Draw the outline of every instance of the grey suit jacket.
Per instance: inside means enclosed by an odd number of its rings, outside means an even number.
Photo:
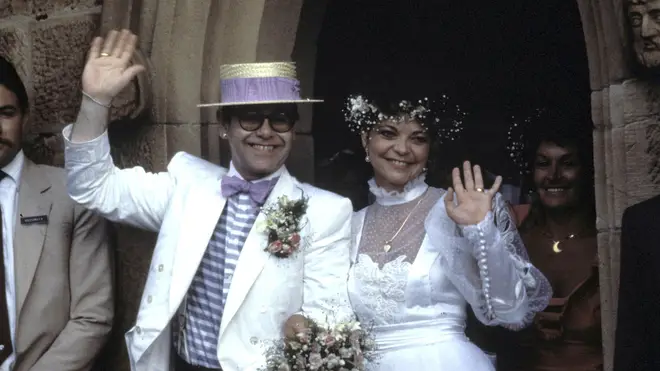
[[[65,170],[43,165],[37,165],[26,159],[19,187],[19,198],[16,216],[14,242],[17,319],[15,349],[16,357],[14,371],[79,371],[91,369],[94,360],[106,342],[111,329],[114,312],[114,276],[112,256],[107,238],[107,221],[75,204],[67,195]],[[25,217],[48,215],[48,224],[21,224],[21,215]]]

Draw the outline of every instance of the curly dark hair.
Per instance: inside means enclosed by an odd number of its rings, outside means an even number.
[[[533,170],[537,151],[542,143],[551,143],[560,147],[574,149],[577,153],[581,166],[581,174],[580,197],[593,216],[595,223],[595,206],[593,152],[593,124],[588,113],[564,108],[564,109],[545,110],[539,117],[533,128],[534,132],[527,136],[525,147],[525,154],[531,169],[525,181],[527,190],[532,193],[532,201],[529,215],[525,219],[519,228],[523,231],[528,230],[533,227],[545,223],[545,215],[543,207],[535,193],[536,189],[533,180]]]

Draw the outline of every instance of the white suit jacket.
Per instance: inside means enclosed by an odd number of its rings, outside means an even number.
[[[135,326],[125,335],[132,371],[170,371],[171,342],[170,323],[188,290],[226,201],[221,194],[221,179],[227,170],[181,151],[168,164],[167,172],[149,174],[141,167],[120,170],[113,165],[107,133],[90,142],[74,143],[64,140],[69,194],[75,201],[115,222],[120,222],[159,233]],[[239,259],[225,306],[219,336],[218,355],[223,371],[256,370],[264,365],[266,341],[282,337],[282,325],[290,315],[301,311],[318,320],[325,320],[328,314],[343,318],[352,314],[348,300],[346,283],[349,266],[352,204],[347,198],[299,182],[284,170],[265,204],[273,202],[283,194],[295,200],[304,194],[310,199],[301,234],[302,240],[301,250],[292,257],[279,259],[264,251],[267,236],[254,227],[247,238]],[[254,223],[257,227],[265,218],[262,212]],[[63,130],[64,138],[69,138],[70,125]]]

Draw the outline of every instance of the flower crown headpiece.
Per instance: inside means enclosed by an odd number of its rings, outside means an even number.
[[[530,115],[521,121],[514,116],[508,131],[508,141],[507,148],[510,157],[518,169],[521,175],[525,175],[530,173],[529,163],[526,154],[526,144],[528,140],[527,136],[530,132],[530,128],[534,125],[534,121],[537,121],[545,113],[545,109],[537,108]]]
[[[351,95],[346,99],[343,110],[344,117],[351,131],[358,133],[368,131],[377,124],[386,120],[398,121],[406,116],[420,123],[422,127],[436,133],[441,142],[446,141],[452,141],[458,138],[463,128],[463,121],[466,115],[457,104],[454,108],[454,112],[449,112],[448,96],[443,95],[441,102],[432,101],[425,97],[415,102],[404,100],[399,102],[396,116],[384,114],[379,107],[363,95]]]

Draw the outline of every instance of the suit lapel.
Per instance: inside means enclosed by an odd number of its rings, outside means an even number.
[[[237,312],[244,301],[249,291],[263,269],[266,263],[270,257],[270,253],[264,251],[267,241],[266,235],[256,227],[266,220],[264,213],[259,213],[251,230],[246,239],[239,257],[225,305],[220,331],[220,337],[223,334],[228,324]],[[294,180],[285,169],[264,204],[264,206],[276,202],[279,197],[285,195],[291,198],[295,197],[294,190]]]
[[[170,311],[176,311],[192,282],[226,203],[226,199],[221,195],[221,176],[217,179],[208,181],[204,184],[191,188],[185,202],[185,208],[181,214],[180,234],[177,243],[173,268],[169,307]]]
[[[22,172],[18,191],[18,205],[15,218],[14,239],[14,252],[16,284],[17,302],[16,301],[17,311],[19,315],[33,281],[40,257],[45,244],[48,223],[21,224],[21,217],[50,216],[53,204],[50,195],[51,185],[47,178],[37,172],[34,164],[26,158]]]

